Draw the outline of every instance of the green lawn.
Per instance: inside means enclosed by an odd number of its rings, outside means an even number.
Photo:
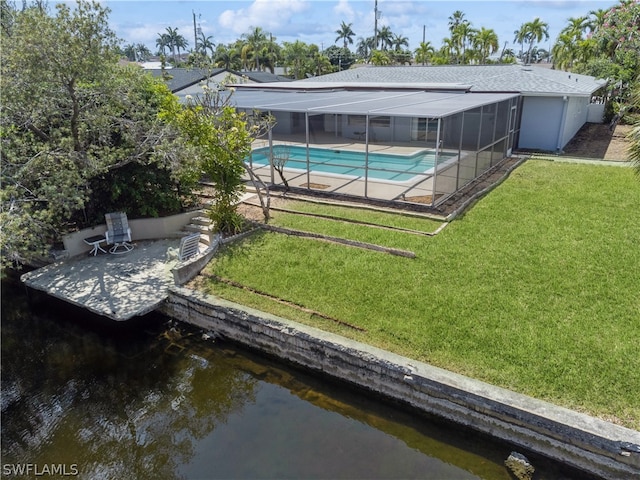
[[[631,169],[529,161],[512,173],[511,177],[437,235],[431,237],[275,212],[273,224],[414,251],[418,258],[412,259],[275,233],[260,233],[222,251],[206,271],[304,306],[366,330],[361,332],[300,312],[254,294],[209,279],[205,288],[222,297],[328,330],[491,383],[635,428],[640,429],[640,190],[640,180]],[[396,216],[392,225],[417,230],[434,231],[438,222]],[[372,221],[377,214],[361,213],[360,221]]]

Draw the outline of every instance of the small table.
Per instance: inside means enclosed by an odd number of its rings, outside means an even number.
[[[101,247],[99,243],[106,242],[106,238],[102,235],[95,235],[97,236],[92,236],[84,239],[83,241],[88,245],[92,246],[92,250],[88,254],[91,255],[96,256],[99,250],[104,253],[108,253]]]

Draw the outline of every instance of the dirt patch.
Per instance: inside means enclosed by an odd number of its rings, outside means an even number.
[[[629,141],[627,137],[632,127],[629,125],[617,125],[612,131],[607,124],[600,124],[586,123],[565,147],[562,156],[597,159],[612,161],[628,161],[628,155]]]

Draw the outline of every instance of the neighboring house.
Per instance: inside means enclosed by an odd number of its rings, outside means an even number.
[[[163,70],[161,69],[147,69],[154,77],[165,78],[168,86],[171,91],[179,97],[180,101],[184,101],[187,95],[195,96],[202,93],[202,85],[208,81],[209,85],[213,87],[225,83],[253,83],[276,82],[291,82],[288,78],[272,74],[268,72],[239,72],[222,68],[207,69],[195,68],[172,68]]]
[[[593,77],[533,66],[511,65],[484,65],[480,66],[461,66],[361,67],[299,81],[294,84],[332,83],[338,86],[358,85],[363,86],[372,84],[382,89],[393,84],[430,84],[468,85],[470,93],[520,93],[522,101],[518,121],[516,148],[560,152],[586,122],[601,123],[605,105],[591,103],[592,95],[608,83]]]

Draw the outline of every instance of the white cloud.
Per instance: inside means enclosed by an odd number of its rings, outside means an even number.
[[[277,30],[288,22],[295,15],[307,10],[309,7],[307,0],[255,0],[248,8],[244,8],[237,10],[226,10],[219,16],[218,21],[221,27],[228,29],[239,35],[248,32],[250,28],[259,26],[264,30],[268,31]]]
[[[348,23],[353,21],[355,14],[354,10],[349,3],[349,0],[339,0],[338,4],[333,8],[334,14],[340,17],[344,21]]]

